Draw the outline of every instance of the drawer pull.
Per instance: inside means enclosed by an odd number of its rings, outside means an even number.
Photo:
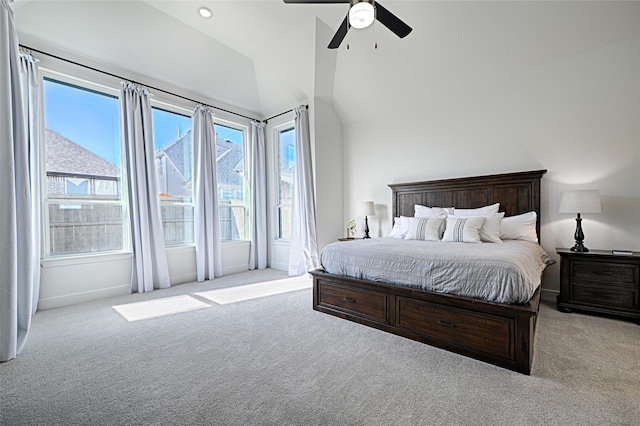
[[[437,323],[442,326],[452,328],[456,327],[455,326],[455,324],[446,322],[441,320],[438,320]]]
[[[595,270],[592,272],[596,275],[610,276],[614,274],[614,273],[610,271],[600,270]]]
[[[356,301],[355,299],[348,297],[344,297],[343,301],[344,300],[346,302],[355,303]]]

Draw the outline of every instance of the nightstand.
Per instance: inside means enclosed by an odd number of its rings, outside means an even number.
[[[611,251],[593,250],[586,252],[575,252],[559,247],[556,252],[561,256],[560,273],[560,293],[557,298],[557,305],[560,312],[587,311],[624,317],[635,320],[640,325],[640,252],[635,252],[631,255],[614,255]]]

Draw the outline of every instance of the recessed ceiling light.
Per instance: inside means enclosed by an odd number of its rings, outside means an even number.
[[[199,9],[199,13],[202,17],[206,18],[210,18],[212,15],[212,14],[211,10],[205,7],[200,7]]]

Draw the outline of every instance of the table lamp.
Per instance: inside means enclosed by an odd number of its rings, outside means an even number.
[[[577,225],[574,237],[575,239],[575,245],[569,250],[577,252],[589,252],[588,248],[583,245],[584,236],[581,224],[581,214],[588,213],[601,213],[601,207],[599,191],[595,190],[579,190],[575,191],[565,191],[561,193],[559,213],[577,213],[576,221]]]
[[[374,203],[375,202],[371,201],[358,202],[357,214],[361,216],[365,216],[364,239],[372,238],[369,235],[368,216],[375,216],[375,210]]]

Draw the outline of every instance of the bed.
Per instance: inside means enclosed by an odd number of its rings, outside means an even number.
[[[524,374],[530,374],[534,347],[535,328],[540,299],[539,285],[525,303],[505,303],[399,285],[392,283],[356,278],[319,269],[311,272],[313,279],[313,310],[325,313],[418,341]],[[499,202],[505,217],[518,215],[534,211],[540,219],[540,181],[546,170],[533,171],[398,184],[391,184],[393,217],[414,216],[414,205],[433,206],[454,206],[460,209],[472,209]],[[536,220],[536,234],[540,235],[540,224]]]

